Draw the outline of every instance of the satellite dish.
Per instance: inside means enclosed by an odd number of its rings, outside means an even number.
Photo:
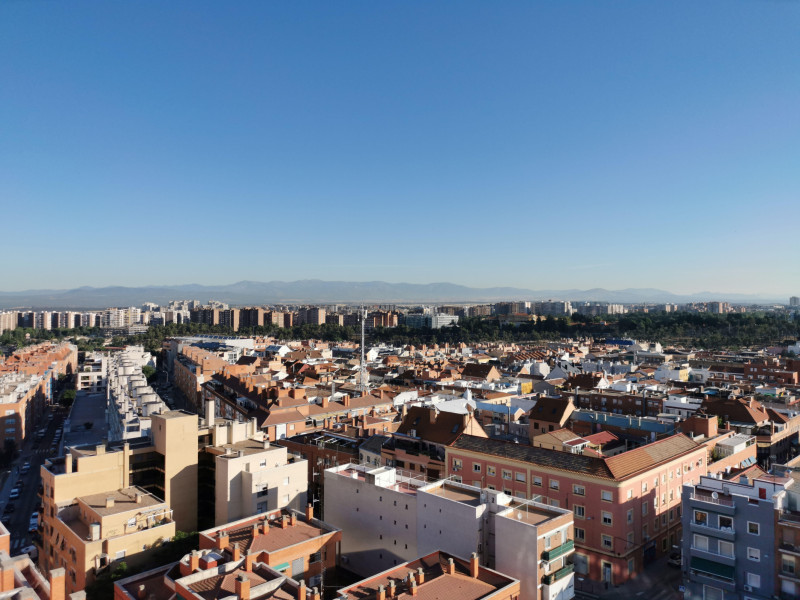
[[[718,498],[718,494],[715,490],[713,493],[712,491],[711,497],[715,500],[719,499]]]

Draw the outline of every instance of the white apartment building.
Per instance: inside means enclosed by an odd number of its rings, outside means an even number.
[[[151,415],[166,412],[170,410],[153,388],[148,385],[146,378],[142,372],[142,367],[146,365],[154,366],[155,359],[140,346],[129,346],[123,351],[112,354],[108,361],[107,395],[108,403],[107,418],[109,441],[149,436],[151,427]]]
[[[96,352],[86,355],[84,362],[79,368],[76,374],[76,389],[86,391],[90,393],[105,393],[108,385],[108,359],[106,354],[101,352]]]
[[[205,448],[205,452],[213,456],[215,487],[214,522],[218,526],[256,514],[282,509],[304,510],[307,504],[308,474],[307,461],[283,447],[270,444],[263,431],[258,429],[255,419],[244,422],[225,421],[215,418],[212,401],[206,403],[205,425],[211,434],[212,444]]]
[[[342,530],[342,563],[350,570],[366,577],[439,550],[465,558],[476,552],[483,565],[519,579],[522,583],[522,600],[568,600],[574,596],[574,578],[571,564],[566,562],[574,549],[572,512],[533,501],[516,499],[499,491],[479,488],[447,480],[426,483],[423,479],[406,476],[392,468],[365,466],[351,463],[325,470],[324,501],[324,520]]]

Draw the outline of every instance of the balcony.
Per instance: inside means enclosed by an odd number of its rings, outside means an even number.
[[[573,573],[574,569],[574,564],[569,564],[555,572],[544,576],[541,582],[545,585],[550,585],[564,578]]]
[[[790,525],[797,527],[800,527],[800,511],[781,510],[779,514],[779,521],[785,524]]]
[[[690,521],[690,527],[691,531],[703,534],[704,535],[712,535],[732,542],[735,538],[735,530],[732,528],[727,528],[721,529],[717,527],[711,526],[706,523],[703,523],[695,521]]]
[[[551,561],[568,553],[574,550],[574,540],[568,540],[563,544],[555,548],[548,550],[543,551],[541,556],[543,560]]]
[[[690,495],[690,505],[707,511],[712,510],[716,513],[730,516],[735,513],[735,506],[731,498],[721,495],[715,498],[708,494],[695,492]],[[709,503],[713,508],[708,507]]]
[[[797,555],[800,555],[800,545],[793,544],[785,542],[779,543],[779,551],[786,552]]]

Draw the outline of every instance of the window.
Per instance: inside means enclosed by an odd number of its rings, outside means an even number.
[[[487,485],[488,489],[492,490],[496,490],[496,486],[492,484],[489,484]]]
[[[526,481],[526,474],[524,473],[516,472],[515,475],[515,480],[518,482],[525,483]]]
[[[748,522],[748,533],[752,535],[759,535],[760,528],[759,523],[755,522]]]
[[[603,511],[602,514],[602,521],[603,525],[611,526],[613,522],[612,513]]]
[[[633,509],[629,509],[627,512],[627,523],[629,524],[633,523],[634,513]]]
[[[551,489],[555,490],[559,490],[559,481],[557,480],[551,479],[549,484],[550,488]]]
[[[462,463],[461,459],[454,458],[453,461],[453,469],[456,470],[460,470],[462,467]]]
[[[720,529],[724,529],[733,530],[733,521],[730,517],[724,516],[719,516],[719,525]]]
[[[718,550],[720,555],[731,558],[735,557],[734,556],[734,547],[732,542],[724,541],[720,540],[718,546]]]
[[[550,502],[550,506],[552,506],[558,508],[560,504],[558,499],[551,499]]]
[[[322,555],[321,551],[311,554],[309,557],[309,563],[313,563],[320,562],[322,559]]]
[[[613,500],[613,495],[611,491],[603,490],[601,493],[601,498],[603,501],[610,502]]]
[[[643,525],[642,530],[642,535],[643,541],[647,541],[649,538],[648,529],[647,525]]]
[[[723,590],[721,589],[706,585],[703,585],[703,600],[723,600],[724,596]]]
[[[755,573],[747,572],[746,577],[747,585],[756,588],[760,588],[760,575]]]
[[[602,535],[601,537],[602,543],[602,547],[605,548],[613,548],[613,540],[612,536],[606,535]]]
[[[493,466],[487,466],[487,475],[491,476],[495,476],[496,474],[496,468]]]
[[[646,502],[641,504],[641,510],[642,516],[646,516],[648,513],[648,505]]]
[[[581,541],[585,540],[585,530],[581,528],[576,527],[574,530],[575,539]]]
[[[634,532],[632,531],[627,533],[627,548],[630,548],[634,545],[635,541],[634,536]]]
[[[542,485],[542,478],[537,476],[534,476],[533,479],[533,485],[541,487]],[[510,479],[510,475],[509,473],[509,477]]]
[[[585,516],[585,507],[581,505],[574,505],[573,509],[574,513],[577,518],[584,518]]]
[[[290,481],[289,477],[285,477],[283,480],[283,485],[289,485]]]
[[[747,556],[748,560],[759,562],[760,560],[760,551],[758,548],[748,547],[747,550]]]
[[[631,489],[630,488],[627,492],[627,499],[632,499],[633,495],[633,490]]]
[[[503,469],[502,472],[502,478],[505,480],[511,480],[512,474],[510,470]]]
[[[709,541],[708,537],[696,534],[694,534],[693,539],[693,545],[692,543],[693,548],[704,551],[708,551],[708,541]]]
[[[479,463],[473,463],[473,472],[481,472],[481,464]]]
[[[643,494],[647,492],[648,488],[647,484],[648,483],[644,482],[642,484],[642,492]]]
[[[697,524],[707,526],[708,524],[708,513],[701,511],[694,510],[694,522]]]
[[[576,495],[581,496],[585,496],[585,487],[583,486],[577,485],[573,485],[573,493]]]
[[[121,550],[116,552],[115,559],[118,560],[124,558],[126,554],[126,552],[125,550]]]

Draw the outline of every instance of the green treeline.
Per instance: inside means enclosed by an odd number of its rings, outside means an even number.
[[[737,348],[778,344],[800,339],[800,318],[795,314],[761,312],[739,314],[663,313],[636,313],[599,317],[576,315],[524,323],[518,326],[501,325],[493,318],[464,318],[455,326],[439,329],[399,327],[393,328],[378,328],[368,333],[370,343],[384,342],[400,345],[477,343],[491,341],[533,342],[558,340],[564,337],[591,337],[598,339],[626,337],[708,349]],[[58,329],[48,331],[25,329],[4,332],[0,338],[0,345],[16,347],[44,340],[75,339],[80,350],[85,351],[129,344],[143,345],[150,352],[159,353],[162,341],[170,337],[198,334],[274,336],[279,339],[319,339],[330,341],[359,340],[360,333],[357,327],[330,325],[301,325],[285,329],[270,325],[233,331],[226,327],[188,323],[151,326],[146,333],[108,339],[100,328]]]

